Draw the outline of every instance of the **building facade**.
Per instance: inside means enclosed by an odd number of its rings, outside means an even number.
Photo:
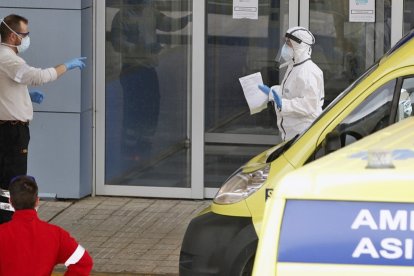
[[[324,71],[326,104],[331,101],[377,60],[414,26],[414,0],[356,0],[352,1],[332,0],[252,0],[248,1],[226,0],[166,0],[46,1],[10,0],[0,6],[2,16],[14,12],[29,17],[30,24],[32,39],[38,41],[26,55],[33,66],[52,65],[69,55],[81,54],[88,57],[88,70],[62,80],[53,87],[45,87],[49,102],[36,108],[30,152],[30,173],[38,176],[47,184],[42,191],[62,197],[81,197],[88,194],[178,198],[212,198],[221,183],[250,158],[280,141],[274,113],[269,108],[251,116],[238,78],[260,71],[264,83],[271,85],[278,84],[284,73],[274,61],[283,42],[287,28],[300,25],[309,28],[316,38],[312,59]],[[44,149],[46,145],[55,145],[56,151],[48,154]],[[61,127],[62,132],[57,133],[55,128],[48,124],[49,120]],[[63,100],[53,90],[72,98]],[[62,175],[66,182],[61,184],[56,182]],[[50,39],[50,34],[61,39]],[[45,29],[49,35],[43,39]]]

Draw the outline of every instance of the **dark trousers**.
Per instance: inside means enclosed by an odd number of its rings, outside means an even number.
[[[0,187],[3,189],[8,190],[10,181],[15,176],[27,174],[27,164],[28,146],[30,138],[29,128],[27,124],[11,121],[0,121]],[[11,220],[13,212],[2,210],[0,208],[0,224],[7,221]],[[0,197],[0,202],[8,202],[8,198]]]
[[[123,153],[125,156],[130,155],[140,155],[141,158],[148,158],[152,142],[151,140],[156,130],[158,122],[160,103],[159,81],[155,68],[151,68],[140,66],[124,66],[121,72],[120,78],[120,82],[122,86],[124,102],[123,109]]]

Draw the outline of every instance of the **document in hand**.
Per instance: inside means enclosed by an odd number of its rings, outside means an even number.
[[[268,100],[268,96],[259,89],[258,85],[263,83],[262,77],[260,72],[259,72],[239,78],[242,88],[250,110],[250,114],[254,114],[261,111],[267,107]]]

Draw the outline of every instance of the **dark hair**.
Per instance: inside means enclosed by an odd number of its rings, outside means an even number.
[[[25,175],[21,175],[16,177],[11,180],[9,187],[11,203],[15,210],[30,209],[34,209],[38,196],[38,187],[36,182],[34,178],[30,176]]]
[[[0,27],[0,31],[1,41],[5,41],[12,32],[7,26],[11,27],[10,28],[16,32],[20,32],[20,22],[22,22],[22,21],[26,24],[28,24],[28,20],[25,18],[21,16],[14,14],[10,14],[3,19],[4,22],[1,22]],[[8,24],[6,26],[4,23]]]

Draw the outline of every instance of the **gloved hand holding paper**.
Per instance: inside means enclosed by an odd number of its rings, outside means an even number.
[[[258,88],[269,97],[269,101],[274,101],[276,104],[278,109],[281,110],[282,106],[282,101],[280,97],[275,90],[275,88],[273,87],[277,87],[278,88],[281,86],[275,86],[270,88],[266,85],[258,85]],[[272,93],[269,92],[271,91]]]
[[[250,114],[254,114],[259,112],[267,108],[268,96],[260,90],[258,86],[263,84],[263,80],[260,72],[259,72],[239,78],[242,88],[250,110]]]

